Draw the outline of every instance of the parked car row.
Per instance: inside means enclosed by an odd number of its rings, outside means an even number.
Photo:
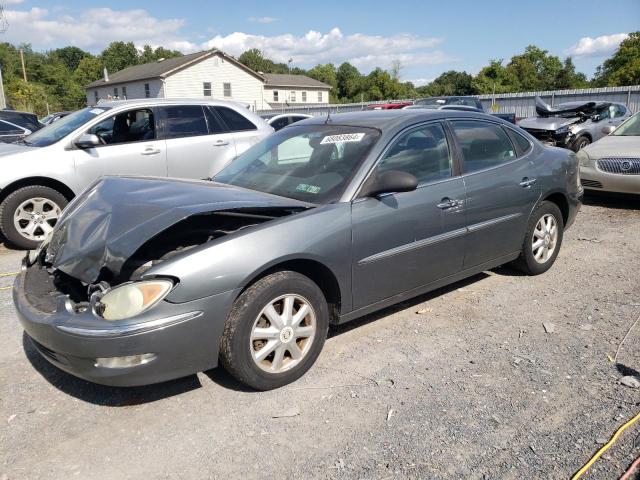
[[[0,142],[11,143],[41,129],[44,125],[38,121],[37,116],[31,113],[11,110],[0,110]]]

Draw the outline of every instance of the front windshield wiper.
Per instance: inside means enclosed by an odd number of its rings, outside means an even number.
[[[23,138],[20,138],[16,140],[11,143],[18,144],[31,145],[31,143],[27,141]]]

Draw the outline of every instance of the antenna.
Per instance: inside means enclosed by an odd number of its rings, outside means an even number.
[[[2,4],[0,4],[0,33],[5,33],[8,28],[9,24],[5,14],[4,8]]]
[[[330,112],[330,108],[328,108],[327,111],[327,118],[326,118],[324,123],[327,124],[330,120],[331,122]]]

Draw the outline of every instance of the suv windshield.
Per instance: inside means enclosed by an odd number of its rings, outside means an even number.
[[[636,114],[627,121],[618,127],[611,135],[618,136],[640,136],[640,114]]]
[[[214,181],[312,203],[330,203],[338,200],[369,151],[381,134],[377,129],[357,127],[328,125],[310,125],[308,126],[291,126],[268,137],[248,150],[214,177]]]
[[[24,138],[22,141],[26,144],[31,146],[42,147],[48,146],[60,140],[83,125],[109,109],[108,107],[88,107],[70,114]]]

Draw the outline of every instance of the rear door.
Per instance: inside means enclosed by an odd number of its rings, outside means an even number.
[[[222,106],[211,106],[210,108],[220,117],[226,126],[229,132],[231,132],[235,141],[237,155],[241,154],[249,148],[260,141],[264,136],[264,131],[260,132],[257,127],[253,122],[237,111],[231,108]]]
[[[73,156],[80,184],[85,185],[103,175],[129,174],[134,175],[159,176],[166,177],[167,171],[165,142],[157,137],[157,112],[151,108],[138,108],[121,112],[107,117],[87,129],[84,133],[97,135],[103,144],[89,149],[73,149]]]
[[[168,175],[172,177],[204,179],[212,177],[236,156],[236,151],[234,138],[216,115],[209,111],[207,106],[195,105],[174,105],[161,107],[163,132],[167,148]]]
[[[464,268],[470,268],[503,256],[516,252],[521,249],[526,226],[530,213],[538,198],[539,192],[534,165],[531,156],[533,150],[530,144],[528,149],[524,150],[514,144],[505,127],[497,123],[475,120],[451,120],[450,124],[456,138],[458,147],[462,154],[463,177],[466,185],[466,214],[468,231],[465,251]],[[529,141],[522,137],[526,145]]]
[[[354,257],[353,272],[353,300],[355,308],[361,308],[393,296],[433,282],[461,270],[464,258],[465,216],[464,206],[465,188],[443,125],[436,122],[413,127],[401,135],[389,147],[374,171],[373,175],[389,170],[405,171],[417,177],[420,184],[415,191],[389,194],[374,198],[368,197],[354,200],[352,206],[352,228]]]

